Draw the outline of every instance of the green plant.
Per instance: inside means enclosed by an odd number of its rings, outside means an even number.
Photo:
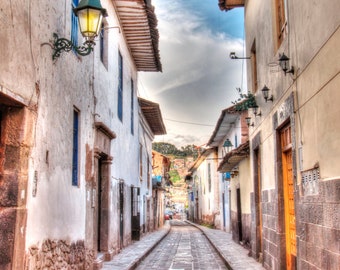
[[[247,110],[250,108],[252,108],[257,106],[255,97],[252,93],[248,92],[249,93],[245,94],[242,93],[240,88],[236,88],[240,96],[236,101],[235,101],[231,103],[235,105],[235,110],[238,111],[242,111]]]

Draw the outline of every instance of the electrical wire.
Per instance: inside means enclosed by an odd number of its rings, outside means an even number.
[[[165,118],[163,119],[167,121],[174,122],[184,124],[196,125],[201,126],[213,127],[216,125],[208,124],[198,123],[192,122],[182,121],[171,119]],[[229,126],[234,124],[232,124],[228,125],[222,125],[219,127],[231,127]],[[234,128],[242,128],[239,126],[234,126]]]

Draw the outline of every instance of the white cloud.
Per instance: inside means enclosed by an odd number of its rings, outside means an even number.
[[[209,139],[222,109],[231,106],[231,102],[237,98],[236,87],[241,87],[243,83],[242,76],[242,60],[229,60],[229,52],[234,51],[242,56],[243,40],[232,37],[224,33],[214,32],[199,15],[190,10],[183,9],[180,1],[171,1],[171,5],[166,1],[158,0],[153,3],[156,7],[156,14],[158,18],[158,27],[160,34],[160,46],[161,60],[163,67],[163,73],[141,73],[140,78],[142,82],[141,86],[145,97],[160,104],[168,135],[157,137],[157,141],[165,141],[180,146],[191,144],[201,145]],[[165,120],[170,119],[201,124],[202,125],[187,124]],[[244,73],[243,79],[246,77]]]

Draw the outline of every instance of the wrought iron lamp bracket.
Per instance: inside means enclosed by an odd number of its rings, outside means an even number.
[[[78,54],[82,56],[84,56],[89,55],[93,50],[94,45],[95,47],[95,42],[92,40],[88,40],[83,43],[83,45],[77,46],[76,46],[69,40],[65,38],[59,38],[57,34],[53,32],[53,36],[54,40],[52,45],[52,49],[54,50],[52,57],[53,60],[55,60],[60,56],[62,52],[68,52],[72,50],[73,50]]]

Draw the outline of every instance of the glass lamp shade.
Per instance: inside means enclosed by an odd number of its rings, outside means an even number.
[[[269,88],[265,85],[264,86],[262,89],[263,96],[265,99],[266,101],[268,98],[269,92]]]
[[[284,72],[286,72],[288,69],[288,63],[290,59],[283,53],[284,54],[280,55],[279,62],[281,67]]]
[[[87,40],[93,40],[98,34],[101,26],[102,18],[103,17],[101,11],[99,10],[87,8],[88,9],[83,9],[78,11],[78,18],[80,30],[83,36]]]
[[[80,30],[83,36],[87,40],[93,40],[99,33],[102,21],[103,16],[107,16],[106,11],[101,5],[99,0],[82,0],[77,7],[73,9],[74,12],[78,19]]]

